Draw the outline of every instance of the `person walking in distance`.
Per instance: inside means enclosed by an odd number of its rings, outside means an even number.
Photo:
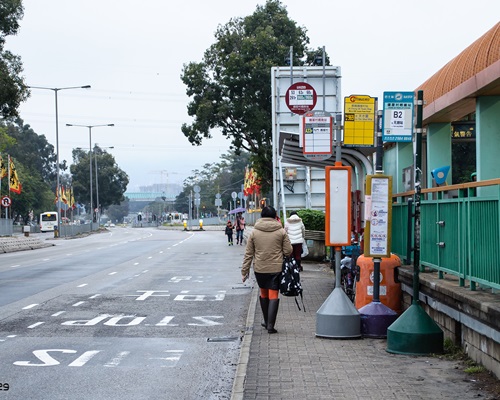
[[[236,229],[236,236],[237,244],[243,245],[243,235],[245,227],[245,220],[241,213],[238,213],[236,219],[236,225],[235,223]]]
[[[287,219],[285,223],[285,230],[288,234],[291,243],[293,248],[293,256],[297,263],[299,267],[299,271],[303,270],[301,263],[302,245],[304,241],[305,235],[305,227],[301,219],[298,215],[296,211],[292,211]]]
[[[292,252],[292,246],[288,237],[280,222],[276,220],[276,211],[273,207],[267,206],[262,209],[260,220],[255,223],[254,228],[247,239],[247,243],[241,271],[242,275],[242,281],[245,282],[249,275],[250,268],[253,261],[253,267],[256,280],[260,289],[260,303],[264,320],[263,326],[267,329],[270,334],[277,333],[275,326],[279,305],[279,289],[283,260],[283,256],[289,256]]]
[[[230,220],[229,220],[226,225],[225,230],[225,234],[228,238],[228,245],[231,246],[233,245],[233,233],[234,227],[231,222]]]

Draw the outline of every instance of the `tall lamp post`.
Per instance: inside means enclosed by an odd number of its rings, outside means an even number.
[[[90,186],[90,205],[91,221],[91,225],[90,229],[93,230],[93,184],[92,161],[92,143],[91,136],[92,128],[99,127],[110,126],[114,126],[114,124],[87,125],[71,124],[66,124],[66,126],[71,127],[84,127],[89,129],[89,154]]]
[[[94,147],[94,153],[95,169],[96,189],[96,197],[97,205],[96,203],[97,213],[97,219],[98,225],[100,228],[100,219],[101,213],[100,208],[99,197],[98,176],[98,171],[97,156],[96,149],[98,146],[97,142]],[[114,149],[114,146],[109,146],[111,147],[105,147],[100,149]]]
[[[57,176],[56,181],[56,193],[58,201],[57,202],[57,208],[58,222],[57,220],[58,235],[60,235],[61,218],[60,213],[61,205],[61,201],[59,193],[60,179],[59,150],[58,127],[58,92],[62,90],[75,89],[89,89],[92,87],[89,85],[82,86],[78,86],[57,88],[34,86],[27,86],[28,88],[33,89],[39,89],[50,90],[54,91],[55,95],[55,111],[56,133],[56,172]]]

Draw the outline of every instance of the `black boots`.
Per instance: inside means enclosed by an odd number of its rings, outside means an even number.
[[[270,334],[277,333],[277,330],[274,328],[278,311],[279,305],[279,299],[274,299],[270,300],[267,301],[269,301],[267,325],[268,333]]]
[[[265,328],[267,329],[268,319],[269,300],[270,299],[266,298],[259,297],[261,307],[263,315],[264,321],[261,325]]]

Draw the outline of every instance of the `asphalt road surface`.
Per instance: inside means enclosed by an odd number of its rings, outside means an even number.
[[[228,246],[223,231],[188,232],[159,230],[154,228],[137,229],[116,227],[107,232],[71,240],[57,239],[54,247],[0,255],[0,390],[0,399],[121,399],[230,399],[250,295],[250,287],[241,283],[239,272],[244,246]]]

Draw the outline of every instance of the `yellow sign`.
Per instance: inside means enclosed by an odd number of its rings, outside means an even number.
[[[364,95],[353,95],[345,97],[344,108],[344,126],[343,145],[349,147],[367,147],[374,146],[375,119],[376,98]]]

